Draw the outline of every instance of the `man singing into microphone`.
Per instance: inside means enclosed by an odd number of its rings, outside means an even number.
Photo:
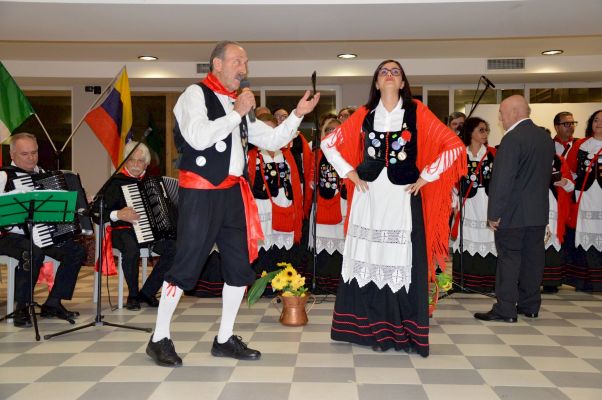
[[[255,106],[255,97],[249,88],[236,95],[242,81],[246,76],[248,59],[245,50],[236,42],[224,41],[217,44],[210,56],[210,72],[201,83],[189,86],[179,98],[174,110],[177,122],[174,132],[175,141],[182,158],[179,163],[180,175],[178,239],[175,261],[171,269],[165,275],[155,329],[146,349],[147,354],[159,365],[176,367],[182,364],[170,337],[170,321],[183,291],[192,289],[215,242],[220,250],[222,270],[225,282],[222,294],[222,311],[220,327],[211,350],[212,356],[251,360],[260,359],[260,352],[249,348],[233,331],[234,322],[247,286],[255,281],[255,274],[250,264],[257,256],[257,240],[263,237],[256,206],[246,178],[248,142],[272,151],[277,150],[292,140],[304,115],[312,111],[318,102],[319,93],[309,100],[309,90],[300,100],[296,108],[285,121],[274,129],[259,121],[251,123],[246,117]]]

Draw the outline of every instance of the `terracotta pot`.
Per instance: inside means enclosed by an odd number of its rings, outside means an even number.
[[[289,296],[280,296],[276,299],[282,306],[282,308],[279,307],[277,302],[274,303],[281,313],[279,320],[283,325],[290,326],[302,326],[307,324],[308,322],[307,312],[309,312],[315,303],[315,298],[307,294],[303,297]],[[310,298],[310,296],[313,301],[307,309],[307,303]]]

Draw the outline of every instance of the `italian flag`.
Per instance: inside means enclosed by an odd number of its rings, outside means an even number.
[[[0,143],[4,142],[16,128],[20,126],[28,117],[35,113],[31,105],[28,100],[12,77],[0,61]]]

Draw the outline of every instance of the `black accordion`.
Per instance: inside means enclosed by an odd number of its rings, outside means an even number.
[[[144,244],[151,243],[163,239],[175,239],[177,232],[177,202],[178,180],[170,177],[147,177],[140,181],[121,186],[122,193],[127,206],[133,208],[140,217],[139,219],[132,224],[138,244]]]
[[[12,183],[16,189],[37,190],[56,190],[77,191],[76,210],[86,210],[88,206],[85,192],[81,184],[79,174],[69,171],[51,171],[42,173],[30,175],[24,175],[13,178]],[[75,214],[74,219],[72,223],[35,224],[31,236],[35,245],[42,248],[61,244],[79,234],[93,235],[93,228],[91,218]]]

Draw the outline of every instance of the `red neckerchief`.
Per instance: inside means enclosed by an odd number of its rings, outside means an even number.
[[[232,91],[228,91],[218,79],[216,76],[209,72],[205,78],[202,81],[203,84],[216,93],[222,94],[230,97],[236,100],[237,96],[236,90]]]
[[[563,141],[558,135],[556,135],[553,140],[558,143],[562,145],[564,148],[564,152],[563,150],[562,156],[565,156],[574,140],[572,137],[568,140],[567,141]]]
[[[144,170],[140,176],[136,177],[131,174],[127,169],[126,167],[123,167],[121,171],[122,174],[128,177],[133,178],[138,180],[142,180],[146,173],[146,170]]]

